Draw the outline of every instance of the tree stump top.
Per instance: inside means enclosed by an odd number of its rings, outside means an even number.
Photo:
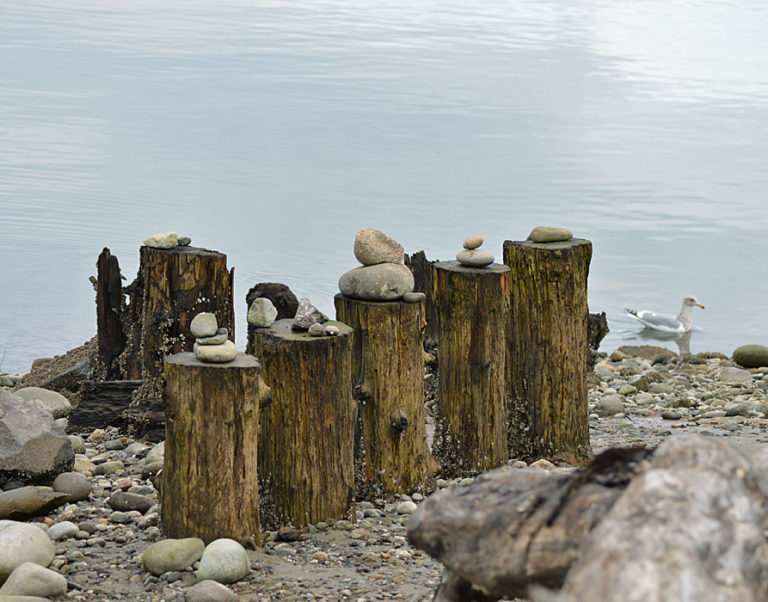
[[[177,246],[165,249],[157,247],[150,247],[146,245],[142,245],[141,249],[150,249],[154,251],[181,254],[192,254],[200,256],[225,256],[225,254],[218,251],[192,246]]]
[[[388,301],[377,301],[363,300],[346,296],[341,293],[337,293],[335,296],[336,299],[340,299],[358,304],[370,306],[404,306],[417,305],[420,303],[424,303],[424,299],[414,302],[407,302],[399,299]],[[330,324],[331,322],[326,323]]]
[[[566,248],[570,248],[586,244],[591,245],[592,244],[590,240],[579,238],[573,238],[563,241],[549,242],[541,243],[530,240],[516,241],[507,240],[504,244],[508,244],[525,247],[533,249],[550,250],[557,250]]]
[[[252,355],[240,352],[237,355],[232,361],[220,363],[200,361],[193,352],[181,352],[173,355],[166,356],[165,361],[170,364],[199,367],[220,368],[250,368],[259,367],[259,361]]]
[[[445,261],[437,262],[433,264],[435,268],[467,275],[482,274],[487,274],[491,273],[498,274],[509,272],[510,268],[504,264],[493,263],[484,267],[472,267],[463,265],[457,261],[454,260],[450,261]]]
[[[253,332],[258,333],[263,333],[283,341],[301,341],[309,343],[315,343],[319,341],[325,341],[339,337],[352,335],[353,329],[347,325],[337,321],[331,320],[323,323],[325,326],[332,325],[339,328],[339,334],[334,336],[329,335],[319,336],[310,336],[307,331],[295,330],[292,329],[293,321],[292,317],[284,319],[275,321],[271,326],[263,328],[252,328]]]

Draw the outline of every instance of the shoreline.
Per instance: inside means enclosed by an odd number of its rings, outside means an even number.
[[[645,355],[629,355],[618,350],[599,358],[589,382],[590,440],[594,453],[616,446],[654,446],[677,433],[696,432],[703,436],[724,438],[749,456],[768,443],[768,368],[743,369],[721,354],[699,354],[683,358],[666,357],[652,350]],[[431,600],[442,571],[440,564],[409,545],[404,532],[413,506],[402,501],[421,502],[421,495],[415,494],[394,500],[363,500],[356,503],[356,522],[340,521],[330,526],[318,524],[298,533],[266,532],[264,548],[247,551],[253,569],[247,577],[228,587],[242,600],[354,600],[358,602],[377,600]],[[152,602],[185,600],[184,591],[196,582],[192,569],[153,576],[141,567],[140,556],[152,542],[162,538],[157,506],[143,513],[115,513],[106,501],[116,489],[143,488],[157,501],[153,475],[147,473],[146,452],[128,457],[124,449],[134,441],[114,427],[81,433],[85,443],[79,466],[93,486],[90,500],[65,505],[40,518],[28,520],[46,530],[52,525],[67,520],[78,525],[78,535],[55,542],[56,555],[51,568],[65,576],[70,586],[67,596],[57,599]],[[525,462],[512,459],[507,463],[512,469],[545,470],[553,474],[577,470],[572,467],[540,461],[528,468]],[[119,459],[125,466],[113,474],[94,476],[95,466]],[[472,479],[438,480],[438,488],[458,486]]]

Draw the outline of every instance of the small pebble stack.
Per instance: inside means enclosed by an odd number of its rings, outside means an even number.
[[[466,238],[463,244],[464,249],[456,255],[457,261],[462,265],[467,267],[480,268],[488,266],[494,262],[494,256],[486,251],[478,250],[484,241],[483,237],[477,235],[473,235]]]
[[[190,325],[190,331],[196,338],[196,342],[193,348],[196,357],[203,362],[218,363],[223,363],[231,361],[236,357],[238,352],[234,343],[228,339],[228,329],[218,327],[217,318],[213,313],[203,312],[194,317]]]
[[[372,228],[362,228],[356,234],[354,245],[354,255],[362,265],[343,274],[339,281],[340,292],[347,297],[368,301],[397,301],[413,291],[415,282],[411,270],[403,264],[404,250],[401,244],[380,230]],[[409,299],[411,303],[420,299]]]

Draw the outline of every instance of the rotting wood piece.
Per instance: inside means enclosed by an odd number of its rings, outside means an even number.
[[[587,280],[593,244],[584,239],[572,239],[566,242],[536,243],[529,241],[504,241],[504,261],[511,269],[510,302],[507,350],[510,421],[509,438],[510,456],[526,460],[544,457],[555,462],[562,461],[572,465],[584,465],[592,456],[589,438],[587,383]]]
[[[162,477],[161,513],[165,535],[170,538],[198,537],[207,543],[218,538],[229,538],[258,545],[261,540],[258,481],[259,379],[260,365],[254,357],[240,352],[232,362],[218,364],[201,362],[190,351],[167,357],[165,361],[165,385],[163,397],[166,417],[165,459]]]
[[[192,319],[200,312],[210,312],[216,314],[219,326],[228,328],[230,340],[234,341],[233,281],[235,269],[227,270],[225,254],[196,247],[178,247],[163,249],[142,246],[140,250],[140,266],[136,280],[127,289],[130,293],[129,313],[125,327],[129,332],[126,350],[119,360],[126,378],[143,378],[146,384],[136,393],[135,400],[161,395],[159,380],[163,373],[163,361],[165,356],[185,351],[192,351],[195,340],[188,329]]]
[[[439,330],[439,399],[433,452],[445,476],[468,476],[502,465],[507,459],[507,423],[505,374],[505,330],[508,311],[509,267],[497,264],[482,268],[468,268],[453,260],[433,264],[433,283]]]
[[[83,386],[81,400],[69,416],[70,423],[74,426],[82,428],[104,428],[108,426],[115,426],[122,423],[121,415],[130,405],[133,394],[144,381],[138,380],[119,380],[117,381],[86,381]]]
[[[305,332],[292,330],[292,318],[275,321],[269,328],[249,328],[247,351],[258,357],[263,367],[263,379],[271,389],[271,403],[262,409],[259,449],[259,471],[262,496],[261,507],[264,527],[269,528],[290,524],[299,527],[320,521],[332,522],[341,519],[354,519],[352,501],[354,493],[354,438],[356,407],[351,391],[352,329],[344,323],[329,321],[341,330],[337,336],[312,337]]]
[[[352,384],[360,415],[362,452],[357,459],[357,499],[373,498],[417,491],[426,492],[434,490],[434,475],[439,469],[428,447],[424,411],[424,362],[423,335],[425,323],[425,305],[423,301],[418,303],[392,302],[369,302],[353,299],[337,294],[334,300],[338,320],[351,326],[355,332],[352,356]]]
[[[432,267],[435,262],[427,259],[424,250],[417,252],[410,256],[406,254],[404,257],[405,264],[409,267],[414,277],[414,291],[424,293],[426,297],[425,304],[425,313],[426,325],[424,333],[424,343],[426,347],[430,349],[437,345],[438,341],[438,336],[437,313],[434,300],[432,278]]]
[[[589,535],[620,496],[633,476],[642,468],[653,452],[644,448],[613,449],[597,457],[591,467],[574,473],[551,475],[539,470],[502,468],[480,475],[469,485],[442,490],[426,499],[413,516],[407,527],[407,535],[410,543],[444,564],[448,574],[436,599],[463,602],[479,599],[497,599],[504,596],[525,598],[529,585],[537,584],[556,589],[561,586],[568,571],[578,557]],[[488,598],[478,598],[476,589],[484,591]]]
[[[119,265],[117,258],[105,246],[97,261],[96,297],[98,353],[104,380],[120,379],[121,372],[116,360],[125,348],[126,336],[121,323],[121,317],[125,309],[125,296],[123,290]]]

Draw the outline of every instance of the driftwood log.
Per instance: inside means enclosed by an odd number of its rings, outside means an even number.
[[[193,353],[186,352],[166,357],[164,401],[166,417],[165,461],[162,476],[161,501],[163,528],[168,538],[198,537],[207,543],[218,538],[230,538],[242,542],[260,543],[258,474],[259,380],[260,365],[254,357],[241,353],[231,362],[219,364],[200,362]]]
[[[584,465],[592,456],[589,438],[587,383],[587,279],[592,251],[591,242],[581,239],[572,239],[564,242],[536,243],[529,241],[505,241],[503,248],[504,262],[511,268],[510,307],[507,335],[508,376],[510,415],[509,442],[511,456],[526,460],[543,457],[553,461],[563,461],[573,465]]]
[[[116,360],[125,349],[126,339],[126,334],[123,329],[121,318],[125,310],[125,296],[122,285],[121,274],[117,257],[112,255],[109,249],[105,247],[99,257],[97,263],[96,295],[98,355],[105,380],[119,379],[121,375],[121,370]]]
[[[288,524],[300,527],[312,523],[354,518],[352,503],[354,492],[354,436],[357,413],[351,389],[352,328],[340,322],[328,322],[340,328],[340,335],[316,337],[292,329],[292,318],[275,321],[269,328],[249,328],[247,351],[259,358],[263,368],[263,378],[272,391],[271,403],[262,409],[259,451],[259,470],[262,499],[261,507],[265,526],[272,528]]]
[[[407,535],[410,542],[444,564],[447,574],[437,599],[446,601],[495,600],[503,596],[525,597],[531,583],[555,588],[561,585],[570,567],[577,558],[588,536],[619,497],[633,474],[650,453],[643,449],[614,450],[598,457],[588,470],[569,474],[552,475],[537,469],[515,469],[506,467],[480,475],[471,485],[454,487],[438,492],[424,501],[407,526]]]
[[[361,430],[361,451],[356,463],[361,480],[357,485],[357,498],[366,497],[373,498],[433,489],[434,474],[440,469],[433,458],[428,445],[424,412],[424,360],[423,335],[425,324],[425,303],[387,302],[369,302],[353,299],[337,294],[335,300],[337,319],[353,328],[355,332],[352,356],[352,379],[353,393],[358,405]]]
[[[163,373],[165,356],[185,351],[192,351],[195,339],[189,330],[190,322],[200,312],[210,312],[216,314],[219,326],[228,328],[230,340],[234,340],[233,282],[234,270],[227,270],[225,254],[200,248],[178,246],[168,250],[142,246],[140,250],[140,264],[137,277],[126,290],[130,295],[130,303],[122,324],[127,336],[126,347],[119,360],[123,379],[144,379],[145,383],[137,392],[135,401],[160,395],[159,381]]]
[[[468,268],[453,260],[433,264],[433,289],[438,318],[439,342],[439,402],[433,451],[445,476],[467,476],[502,465],[507,459],[507,423],[505,375],[505,329],[508,318],[510,274],[509,267],[496,264],[483,268]]]

